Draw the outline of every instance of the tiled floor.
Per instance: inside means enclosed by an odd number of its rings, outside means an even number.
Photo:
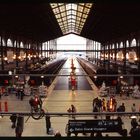
[[[55,85],[56,85],[58,81],[58,77],[57,77],[49,88],[49,92],[47,98],[44,99],[43,103],[43,107],[45,111],[54,112],[67,112],[67,109],[71,106],[69,105],[73,104],[77,107],[77,112],[92,112],[92,99],[98,96],[98,90],[92,81],[87,77],[86,76],[86,80],[90,83],[87,84],[91,86],[90,90],[84,89],[86,90],[75,90],[73,93],[72,91],[68,89],[58,90],[55,89]],[[45,118],[43,116],[43,118],[39,120],[35,120],[32,118],[24,117],[24,128],[22,136],[54,136],[46,134],[45,122]],[[2,105],[2,111],[4,111],[4,102],[7,101],[8,103],[8,111],[11,112],[11,111],[18,112],[26,112],[30,111],[29,101],[30,97],[31,96],[26,96],[23,101],[19,100],[15,95],[11,95],[7,96],[4,96],[0,101]],[[69,119],[69,117],[65,117],[59,116],[61,117],[51,117],[51,123],[52,127],[55,131],[59,130],[62,135],[62,136],[66,136],[65,129],[67,123]],[[15,136],[15,129],[11,129],[11,123],[9,117],[10,116],[4,116],[4,117],[0,119],[0,136]],[[132,103],[135,103],[138,109],[140,105],[140,101],[137,99],[133,99],[131,96],[130,99],[124,99],[120,98],[117,94],[116,98],[118,103],[118,106],[124,102],[126,106],[126,112],[127,112],[131,111],[131,107]],[[130,121],[129,117],[122,117],[122,118],[124,122],[124,126],[129,132],[130,128]],[[93,119],[92,115],[89,117],[78,117],[75,119]],[[108,135],[113,136],[119,136],[119,134],[115,133],[111,133]],[[80,136],[84,136],[81,134],[77,135]],[[107,100],[110,97],[106,97]]]

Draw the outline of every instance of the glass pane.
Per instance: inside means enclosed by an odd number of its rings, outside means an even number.
[[[74,19],[70,19],[72,20],[70,21],[75,23],[75,20]]]
[[[67,26],[69,24],[65,23],[67,24],[63,24],[63,26]]]
[[[76,16],[74,15],[71,16],[72,19],[76,19]]]
[[[82,14],[82,13],[78,12],[77,14],[80,18]]]
[[[54,8],[56,9],[53,9],[54,13],[56,14],[60,13],[58,8]]]
[[[79,21],[80,21],[81,18],[80,17],[76,17],[76,20]]]
[[[83,7],[82,6],[78,6],[78,11],[81,12],[83,11]]]
[[[59,23],[60,27],[64,27],[63,26],[62,22]]]
[[[66,32],[66,31],[62,31],[64,35]]]
[[[59,22],[62,22],[62,19],[61,18],[56,20]]]
[[[52,8],[54,8],[58,6],[57,3],[52,3],[50,4]]]
[[[80,25],[84,25],[84,22],[80,22]]]
[[[75,26],[75,28],[78,28],[79,26],[80,25],[76,23]]]
[[[71,8],[71,4],[66,4],[66,10],[70,10]]]
[[[86,19],[88,15],[84,14],[83,13],[82,18],[85,18]]]
[[[71,17],[71,15],[69,15],[68,14],[67,19],[70,19]]]
[[[62,15],[60,16],[65,17],[66,16],[66,12],[64,12],[60,14]]]
[[[65,6],[60,6],[62,7],[58,7],[60,8],[60,12],[64,12],[65,10]]]
[[[68,10],[67,13],[67,15],[70,15],[71,14],[71,10]]]
[[[80,3],[78,4],[84,6],[86,4],[82,3]]]
[[[58,14],[57,13],[56,18],[60,18],[61,16],[62,15]]]
[[[76,15],[76,11],[72,10],[71,13],[72,15]]]
[[[86,3],[85,6],[89,8],[91,8],[92,4],[93,3]]]
[[[71,19],[66,20],[69,22],[67,23],[71,22]]]
[[[64,18],[62,18],[63,21],[67,20],[65,16]]]
[[[86,19],[81,19],[82,22],[85,22]]]
[[[88,14],[90,9],[86,8],[84,8],[83,13]]]
[[[71,7],[72,5],[72,10],[77,10],[77,4],[72,4]]]
[[[75,23],[71,23],[72,26],[75,26]]]
[[[75,25],[71,25],[72,28],[75,28]]]
[[[58,3],[59,6],[64,5],[64,3]]]
[[[70,22],[66,25],[70,26],[72,24]]]

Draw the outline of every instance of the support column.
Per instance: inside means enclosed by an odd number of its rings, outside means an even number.
[[[28,42],[25,48],[26,57],[25,60],[25,69],[27,73],[28,70],[28,51],[27,53],[28,47]]]
[[[137,46],[138,50],[137,54],[139,55],[137,55],[138,61],[138,71],[140,71],[140,37],[138,40],[138,45]]]
[[[117,61],[116,57],[117,53],[117,46],[115,42],[114,44],[114,56],[115,66],[115,70],[117,68],[118,69],[117,65]]]
[[[50,41],[48,41],[48,56],[50,59]]]
[[[47,43],[47,47],[46,51],[47,55],[47,61],[48,59],[48,40]]]
[[[108,71],[110,68],[110,45],[108,45]]]
[[[123,63],[124,61],[123,69],[123,73],[126,74],[126,44],[127,43],[123,42],[124,49],[124,53],[122,54],[124,54],[124,58]]]
[[[1,70],[4,70],[4,59],[3,56],[4,58],[3,53],[4,55],[3,50],[4,52],[3,48],[2,37],[1,35],[1,37]]]
[[[103,67],[105,67],[105,44],[103,47],[103,55],[104,53],[103,58]]]
[[[37,43],[37,51],[38,55],[37,53],[38,63],[40,61],[39,54],[40,56],[39,51],[39,43]]]
[[[98,60],[99,50],[98,51],[99,44],[97,42],[97,48],[96,46],[97,54],[97,66],[99,62]]]
[[[41,42],[41,59],[43,56],[43,46]]]
[[[34,65],[34,56],[35,46],[33,44],[32,49],[32,55],[31,53],[32,57],[33,58],[31,58]]]
[[[17,39],[16,41],[16,70],[18,67],[18,50],[17,43]]]
[[[96,50],[97,52],[96,47],[96,41],[95,43],[95,47],[94,45],[95,49],[95,65],[97,61],[96,62],[97,55],[96,57],[97,53]]]

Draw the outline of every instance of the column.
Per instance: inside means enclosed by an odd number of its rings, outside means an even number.
[[[16,41],[16,70],[18,67],[18,50],[17,43],[17,39]]]
[[[3,56],[4,58],[3,53],[3,47],[2,38],[2,34],[1,36],[1,70],[4,70],[4,59]]]
[[[116,58],[117,52],[117,46],[115,42],[114,45],[114,57],[115,65],[115,69],[118,68],[117,66],[117,62],[116,64],[117,60]]]
[[[108,62],[107,60],[108,64],[107,70],[108,69],[109,71],[110,67],[110,48],[111,48],[109,43],[108,48]]]
[[[25,47],[25,52],[26,56],[25,61],[25,69],[27,73],[28,70],[28,44],[29,46],[28,42]]]
[[[105,48],[106,46],[104,44],[103,49],[103,55],[104,53],[103,58],[104,56],[103,61],[103,67],[105,67]]]
[[[124,53],[122,54],[124,54],[124,58],[123,63],[124,61],[123,69],[123,73],[126,74],[126,44],[127,43],[123,42]]]
[[[48,40],[47,43],[47,47],[46,51],[47,55],[47,61],[48,59]]]

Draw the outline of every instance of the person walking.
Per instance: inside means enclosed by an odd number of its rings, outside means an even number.
[[[16,126],[17,117],[16,114],[12,114],[10,117],[10,119],[12,123],[12,124],[11,128],[15,128]]]
[[[106,111],[106,102],[104,98],[102,100],[102,110],[103,112]]]
[[[121,112],[125,112],[125,104],[123,102],[121,106],[120,105],[121,111]]]
[[[2,96],[2,89],[0,87],[0,100]]]
[[[61,133],[58,131],[57,130],[54,136],[55,137],[61,137]]]
[[[50,116],[48,115],[45,116],[46,124],[46,133],[49,134],[49,129],[50,131],[51,125]]]
[[[22,88],[20,91],[20,96],[21,100],[23,100],[24,94],[24,90]]]
[[[100,111],[98,111],[98,108],[96,104],[93,109],[93,113],[94,111],[95,113]],[[94,118],[97,119],[97,115],[95,115]]]
[[[133,118],[131,121],[131,127],[135,129],[138,125],[138,123],[136,119],[137,118]]]
[[[133,112],[136,112],[136,106],[134,102],[131,108],[132,113]]]
[[[71,107],[71,111],[72,113],[76,113],[77,112],[76,108],[72,103]],[[72,115],[72,118],[75,119],[75,115]]]
[[[18,122],[15,130],[16,136],[17,137],[21,137],[23,130],[20,124]]]

